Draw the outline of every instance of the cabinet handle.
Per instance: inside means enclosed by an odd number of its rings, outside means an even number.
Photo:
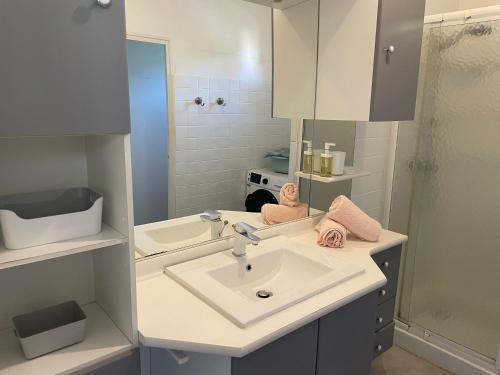
[[[377,321],[380,325],[383,321],[384,320],[383,317],[379,317],[378,316]]]
[[[391,55],[396,51],[395,46],[391,45],[385,48],[384,49],[384,50],[386,54],[386,63],[389,64],[390,62]]]
[[[385,48],[384,47],[384,51],[388,54],[391,54],[395,52],[395,50],[396,50],[394,45],[390,45],[389,47]]]
[[[98,6],[102,7],[103,8],[109,8],[111,5],[112,0],[96,0]]]
[[[385,289],[382,289],[380,292],[380,294],[381,296],[385,296],[387,293]]]
[[[389,268],[390,263],[387,261],[386,260],[383,264],[384,269],[385,268]]]

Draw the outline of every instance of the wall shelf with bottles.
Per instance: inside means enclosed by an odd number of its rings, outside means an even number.
[[[332,183],[350,180],[357,178],[367,176],[371,174],[369,172],[359,171],[354,171],[338,176],[327,177],[323,177],[317,174],[313,174],[305,173],[301,171],[297,171],[299,172],[295,172],[295,176],[302,178],[309,179],[315,181],[326,183]]]

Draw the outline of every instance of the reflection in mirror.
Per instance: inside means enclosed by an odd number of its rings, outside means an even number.
[[[144,7],[136,1],[128,2],[127,27],[135,35],[129,37],[128,52],[132,128],[131,132],[136,254],[138,258],[181,249],[208,241],[220,239],[235,234],[233,224],[244,222],[256,228],[306,217],[309,213],[308,191],[298,187],[300,180],[294,173],[299,169],[300,128],[303,118],[313,117],[315,77],[317,18],[317,0],[312,0],[281,11],[247,1],[225,0],[216,1],[193,0],[188,4],[180,0],[170,0],[176,7],[154,6]],[[192,30],[186,28],[185,15],[189,15],[189,24],[198,26]],[[298,37],[296,26],[302,35],[308,27],[307,37]],[[280,113],[279,103],[286,105]],[[283,185],[287,190],[280,196]],[[144,35],[157,35],[151,39]]]
[[[309,193],[309,201],[311,209],[311,213],[326,212],[335,198],[340,195],[351,197],[352,177],[356,172],[353,167],[356,131],[356,123],[348,121],[306,120],[303,127],[303,139],[312,142],[312,173],[302,173],[301,184],[301,194]],[[307,158],[307,143],[303,143],[302,164],[304,166],[304,158]]]

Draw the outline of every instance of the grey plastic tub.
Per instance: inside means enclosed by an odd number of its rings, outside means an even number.
[[[103,196],[87,188],[70,188],[70,189],[13,195],[0,197],[0,222],[3,240],[5,245],[8,249],[18,249],[97,234],[101,231]]]
[[[13,320],[16,335],[19,339],[25,358],[32,359],[79,342],[83,341],[85,337],[86,315],[80,307],[75,301],[70,301],[64,303],[14,317]]]

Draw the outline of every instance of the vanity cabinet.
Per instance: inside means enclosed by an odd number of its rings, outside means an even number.
[[[0,2],[0,49],[2,58],[0,64],[0,137],[50,136],[65,135],[125,134],[130,132],[127,67],[126,59],[125,8],[124,0],[113,0],[109,8],[100,7],[95,0],[17,0]]]
[[[278,374],[297,375],[316,375],[316,355],[317,349],[319,321],[315,321],[311,323],[244,357],[240,358],[232,358],[231,363],[231,375],[274,375]]]
[[[319,333],[317,362],[317,375],[369,374],[371,365],[373,345],[373,332],[375,325],[374,313],[377,303],[377,292],[373,292],[355,301],[324,317],[319,320]]]
[[[196,353],[186,353],[189,358],[188,362],[184,364],[178,364],[166,350],[151,348],[149,354],[150,364],[147,373],[153,375],[167,374],[178,375],[239,375],[275,375],[279,374],[296,375],[369,375],[372,356],[375,324],[375,313],[378,301],[378,291],[374,291],[332,312],[241,358],[229,357]]]

